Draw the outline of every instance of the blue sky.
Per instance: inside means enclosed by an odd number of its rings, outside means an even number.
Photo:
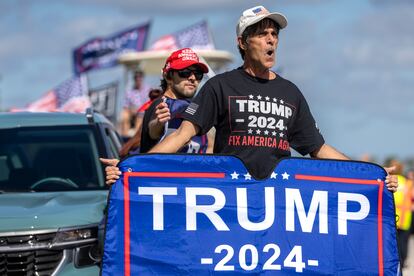
[[[151,19],[152,23],[149,39],[149,44],[160,36],[180,30],[205,18],[209,23],[217,48],[233,53],[235,61],[228,69],[241,64],[235,44],[235,26],[238,18],[244,9],[260,4],[270,10],[285,13],[290,25],[281,33],[276,66],[281,71],[283,76],[298,85],[308,100],[312,111],[328,143],[356,158],[364,153],[370,153],[380,160],[391,154],[407,159],[413,155],[414,85],[414,2],[407,0],[309,0],[245,1],[223,0],[196,1],[190,0],[175,1],[159,0],[148,1],[80,0],[40,0],[36,1],[2,0],[0,4],[0,108],[23,106],[72,75],[71,50],[92,37],[108,35]],[[106,81],[122,80],[123,76],[121,67],[91,74],[91,86],[96,86]]]

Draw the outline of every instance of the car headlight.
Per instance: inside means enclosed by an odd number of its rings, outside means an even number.
[[[74,247],[74,263],[75,267],[82,267],[87,266],[94,265],[99,263],[101,259],[101,252],[100,247],[98,243],[98,225],[92,225],[94,226],[71,228],[59,229],[53,242],[55,246],[60,246],[64,245],[67,246]]]
[[[55,238],[54,243],[62,243],[73,242],[91,239],[96,239],[97,237],[97,227],[92,227],[94,228],[75,229],[63,230],[60,229],[57,233]]]

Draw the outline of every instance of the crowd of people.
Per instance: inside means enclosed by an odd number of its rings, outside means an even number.
[[[280,31],[287,27],[287,19],[283,14],[275,12],[271,13],[261,5],[244,11],[239,20],[236,27],[237,44],[243,63],[239,68],[218,75],[208,80],[195,97],[196,92],[204,74],[208,72],[208,67],[200,61],[196,53],[189,48],[179,49],[169,56],[162,69],[161,90],[151,90],[142,83],[143,72],[136,72],[134,89],[126,94],[127,99],[122,114],[122,134],[126,136],[131,128],[134,134],[121,150],[121,158],[136,152],[173,153],[178,151],[203,154],[207,153],[230,154],[239,157],[254,178],[265,179],[270,175],[278,159],[289,156],[291,147],[301,154],[317,158],[349,160],[347,156],[326,143],[318,128],[305,98],[295,84],[271,70],[275,63]],[[404,262],[406,254],[408,223],[411,227],[412,174],[408,177],[402,177],[402,171],[397,164],[389,162],[386,169],[389,174],[396,167],[396,175],[390,174],[386,177],[386,187],[395,194],[398,219],[398,234],[402,260]],[[247,121],[235,120],[239,118],[248,118],[271,113],[267,107],[276,104],[285,112],[272,115],[275,120],[274,124],[268,123],[261,132],[254,132]],[[115,183],[121,173],[117,167],[118,159],[100,159],[106,166],[107,184]],[[265,144],[241,144],[236,142],[251,135],[269,138]],[[284,143],[272,143],[274,139]],[[246,100],[236,101],[242,98]]]

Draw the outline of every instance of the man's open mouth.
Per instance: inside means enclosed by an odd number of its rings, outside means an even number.
[[[266,54],[268,57],[272,57],[274,53],[274,50],[268,50],[266,53]]]

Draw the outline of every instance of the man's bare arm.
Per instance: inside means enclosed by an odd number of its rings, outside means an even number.
[[[191,122],[184,120],[178,129],[169,135],[163,140],[152,148],[148,153],[174,153],[181,149],[185,145],[190,141],[192,137],[196,135],[199,131],[199,127]]]
[[[150,137],[155,140],[160,139],[164,131],[165,123],[160,123],[156,118],[152,120],[151,120],[148,125],[149,126],[148,131]]]
[[[350,159],[350,158],[345,155],[337,150],[331,146],[327,144],[323,144],[319,149],[311,153],[310,155],[315,158],[328,159],[351,160]]]
[[[350,158],[341,153],[331,146],[326,144],[324,144],[320,149],[315,151],[311,153],[311,156],[314,157],[324,159],[333,159],[346,160],[350,160]],[[395,168],[391,167],[389,168],[385,167],[384,169],[386,170],[388,174],[386,177],[385,182],[388,190],[392,192],[396,191],[398,187],[398,179],[396,175],[391,174]]]
[[[164,131],[165,124],[171,119],[171,116],[170,111],[167,104],[163,101],[157,105],[154,114],[154,118],[150,121],[148,125],[149,129],[149,136],[153,139],[155,140],[160,139]]]
[[[207,134],[208,146],[206,152],[206,153],[211,154],[213,154],[215,138],[215,135],[216,131],[214,127],[210,129]]]

